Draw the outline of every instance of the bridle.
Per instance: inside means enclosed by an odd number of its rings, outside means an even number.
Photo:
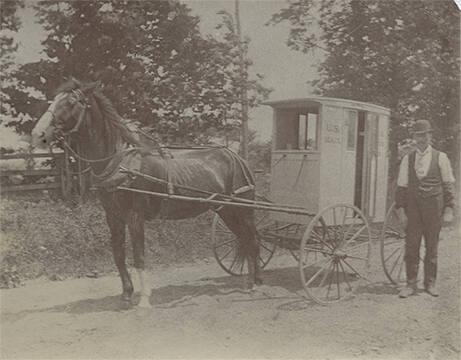
[[[78,103],[82,105],[83,108],[78,118],[76,123],[73,128],[68,131],[64,132],[57,126],[57,130],[61,132],[61,136],[65,137],[69,136],[74,133],[78,132],[80,128],[83,123],[86,113],[90,106],[87,102],[84,94],[81,90],[75,89],[70,92],[75,96],[75,100],[71,103],[74,105]],[[49,109],[45,111],[50,113],[54,121],[59,121],[59,120],[55,113]]]
[[[54,134],[54,136],[58,141],[62,142],[63,146],[70,151],[71,155],[82,161],[89,163],[98,163],[107,161],[113,159],[117,154],[117,150],[111,155],[103,158],[95,159],[90,159],[83,157],[74,150],[70,145],[67,139],[73,134],[79,131],[83,123],[88,110],[90,107],[83,92],[79,89],[75,89],[70,92],[75,96],[75,100],[72,103],[74,107],[79,102],[83,108],[78,117],[76,124],[68,131],[63,131],[59,126],[59,119],[53,111],[48,109],[46,112],[49,112],[56,123],[56,127],[57,133]],[[81,172],[82,174],[91,171],[91,166],[89,166]],[[93,171],[92,171],[93,175],[98,176]]]

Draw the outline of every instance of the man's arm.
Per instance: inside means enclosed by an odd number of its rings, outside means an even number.
[[[444,211],[444,220],[447,222],[451,222],[453,219],[453,210],[455,206],[455,195],[454,186],[455,180],[450,162],[446,154],[444,153],[440,153],[439,160],[439,166],[441,174],[443,191],[444,203],[445,210]]]

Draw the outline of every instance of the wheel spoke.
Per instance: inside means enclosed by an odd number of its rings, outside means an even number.
[[[229,240],[220,244],[215,246],[216,249],[229,244],[234,243],[235,243],[235,239],[230,239],[232,240]]]
[[[351,255],[347,255],[347,258],[355,259],[360,260],[367,261],[368,259],[369,258],[356,256]]]
[[[387,231],[392,232],[394,234],[398,234],[400,237],[403,231],[401,230],[403,229],[397,229],[391,226],[392,225],[387,225]]]
[[[357,238],[363,230],[367,228],[367,225],[366,224],[362,226],[359,231],[358,231],[348,240],[346,242],[342,248],[343,248],[349,244],[351,242]]]
[[[222,220],[218,220],[216,224],[217,224],[217,228],[218,226],[221,230],[225,230],[229,231],[229,230],[225,224]]]
[[[331,276],[330,279],[327,290],[326,299],[330,298],[329,297],[329,295],[331,288],[331,287],[333,276]],[[337,264],[335,263],[333,263],[333,269],[332,271],[334,272],[336,268]]]
[[[329,259],[328,259],[325,265],[318,270],[310,279],[305,285],[307,287],[309,286],[311,282],[313,282],[314,278],[315,280],[319,274],[325,269],[326,265],[330,265],[328,264],[332,261]]]
[[[217,229],[216,228],[215,233],[224,234],[234,235],[230,230],[222,229]]]
[[[364,277],[353,267],[345,260],[342,261],[346,264],[344,265],[346,265],[358,276],[363,279],[368,280]]]
[[[342,270],[344,277],[345,280],[349,288],[349,291],[352,291],[352,287],[348,280],[347,275],[344,268],[341,261],[340,263],[339,261],[339,264]]]
[[[312,247],[314,248],[308,247],[304,247],[303,250],[313,252],[319,252],[327,255],[331,255],[333,254],[329,251],[323,250],[325,249],[318,248]]]
[[[348,252],[350,252],[359,248],[364,247],[362,246],[367,246],[367,247],[369,246],[368,242],[364,242],[357,244],[347,249]]]
[[[268,251],[272,253],[273,251],[273,250],[267,247],[261,242],[259,242],[259,245]]]
[[[316,239],[318,240],[324,245],[331,249],[332,251],[333,249],[333,248],[329,243],[324,241],[323,237],[319,237],[321,236],[317,234],[317,236],[320,236]],[[326,230],[327,234],[329,239],[330,239],[330,243],[331,242],[331,238],[330,237],[327,228]],[[324,232],[325,234],[325,230],[324,228]]]
[[[394,263],[390,271],[391,275],[392,274],[394,270],[402,256],[402,253],[400,253]]]
[[[259,260],[262,264],[266,264],[265,263],[261,256],[259,254],[258,258]]]
[[[320,234],[318,234],[316,229],[314,229],[311,234],[311,239],[313,240],[317,240],[317,242],[322,243],[322,238]]]
[[[244,271],[243,270],[245,263],[245,261],[242,261],[241,264],[240,268],[240,272],[242,275]]]
[[[325,281],[328,277],[328,276],[330,273],[331,272],[330,269],[332,266],[334,269],[334,262],[330,262],[330,265],[329,265],[327,270],[326,270],[318,287],[321,288],[323,287]]]
[[[218,256],[220,261],[224,260],[234,249],[235,248],[231,248],[222,256]]]
[[[232,270],[237,261],[237,256],[235,256],[229,268],[229,270]]]
[[[396,248],[384,261],[386,264],[390,258],[396,253],[400,250],[401,252],[402,248],[401,246],[400,246]]]
[[[315,258],[315,262],[311,264],[307,263],[307,257],[310,253],[308,252],[306,255],[306,259],[305,257],[306,262],[303,262],[304,266],[303,265],[303,269],[306,269],[308,267],[312,267],[322,263],[325,261],[329,261],[331,259],[327,258],[322,258],[318,260],[317,259],[316,255],[317,255],[316,251],[314,254]]]
[[[340,285],[339,270],[339,266],[338,264],[334,264],[336,265],[336,277],[337,285],[338,295],[338,299],[342,298],[341,297],[340,290]]]
[[[400,244],[398,245],[402,244],[402,239],[397,239],[397,241],[394,237],[392,238],[391,238],[390,237],[385,239],[392,239],[391,241],[385,241],[384,247],[385,246],[393,245],[396,244]]]
[[[324,221],[323,221],[322,225],[324,229],[324,234],[325,232],[327,236],[329,241],[328,244],[331,244],[332,242],[332,238],[331,240],[330,234],[328,230],[328,226],[326,225]],[[330,246],[332,249],[334,248]]]
[[[307,227],[306,233],[301,242],[300,251],[303,251],[299,266],[304,288],[308,296],[320,304],[324,304],[338,301],[362,282],[356,282],[357,279],[366,279],[367,273],[359,274],[366,269],[369,262],[370,250],[370,229],[367,220],[359,209],[353,206],[339,204],[328,206],[316,215]],[[315,270],[306,269],[309,265],[307,261],[316,264]],[[313,259],[314,256],[319,256],[319,261]],[[310,278],[305,274],[313,274]]]
[[[402,277],[402,272],[404,267],[404,263],[406,262],[402,261],[400,264],[398,275],[398,276],[397,280],[399,281]]]

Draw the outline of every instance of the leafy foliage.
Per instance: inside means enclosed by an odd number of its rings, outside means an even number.
[[[180,141],[204,142],[216,131],[224,128],[224,113],[232,114],[236,121],[232,126],[239,126],[240,116],[235,112],[237,95],[244,86],[253,90],[250,103],[253,107],[267,95],[267,91],[261,84],[260,79],[243,81],[235,66],[235,44],[228,37],[221,41],[201,35],[198,28],[199,19],[191,15],[187,6],[177,1],[136,1],[106,0],[96,1],[46,0],[37,3],[38,18],[49,34],[43,44],[48,59],[24,65],[16,75],[21,84],[20,89],[9,89],[11,96],[18,100],[26,93],[26,87],[33,87],[50,98],[54,89],[70,76],[86,81],[100,80],[104,85],[106,93],[116,106],[119,113],[125,118],[132,119],[169,142]],[[36,97],[27,95],[28,101],[16,101],[22,112],[37,116],[41,110]],[[17,124],[19,130],[27,131],[22,124]],[[226,24],[228,31],[232,31],[231,24]]]
[[[19,28],[21,24],[17,13],[17,9],[24,6],[23,0],[0,0],[0,22],[1,26],[0,39],[0,51],[1,55],[0,60],[0,83],[1,87],[0,94],[0,115],[10,115],[13,111],[9,97],[3,90],[6,86],[11,85],[10,75],[14,65],[14,54],[19,46],[15,43],[13,35]]]
[[[448,152],[459,163],[459,38],[460,30],[459,13],[453,1],[449,0],[432,1],[428,0],[407,1],[349,0],[316,2],[312,0],[291,1],[289,6],[273,16],[271,23],[289,22],[290,26],[288,44],[292,49],[308,53],[319,48],[326,51],[325,59],[319,67],[320,78],[313,82],[319,94],[336,97],[341,97],[379,104],[391,108],[393,115],[392,120],[391,139],[395,156],[397,142],[408,136],[407,128],[415,119],[424,118],[431,120],[436,129],[435,139],[439,148]]]

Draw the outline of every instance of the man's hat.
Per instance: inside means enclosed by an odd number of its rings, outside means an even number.
[[[428,120],[417,120],[412,127],[411,132],[413,134],[421,134],[428,133],[433,131],[431,124]]]

